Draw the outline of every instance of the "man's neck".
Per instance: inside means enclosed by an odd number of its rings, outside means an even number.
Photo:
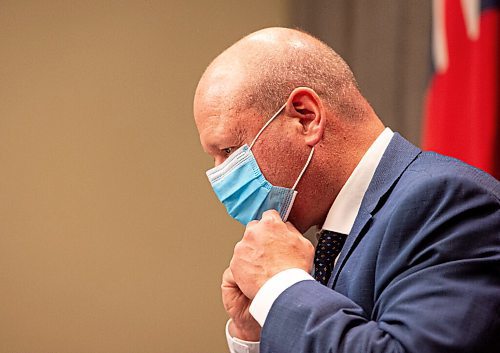
[[[368,123],[362,135],[359,134],[359,127],[356,131],[358,134],[347,134],[343,136],[341,141],[337,141],[337,143],[331,144],[332,148],[331,154],[337,158],[332,158],[328,166],[326,178],[328,186],[324,187],[319,190],[318,200],[321,200],[321,216],[317,221],[317,226],[321,227],[324,223],[331,207],[349,178],[363,157],[374,142],[386,128],[380,123],[375,123],[370,125]],[[346,141],[350,141],[344,151],[333,151],[335,145],[346,146]]]
[[[369,188],[376,170],[394,134],[391,129],[386,128],[377,138],[368,149],[338,194],[331,207],[322,228],[338,233],[346,234],[350,234],[352,228],[358,215],[364,197]]]

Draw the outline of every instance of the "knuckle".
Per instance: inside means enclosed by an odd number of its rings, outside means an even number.
[[[271,209],[264,212],[267,213],[271,215],[275,215],[279,216],[279,214],[275,209]]]
[[[259,221],[255,220],[250,221],[247,225],[246,228],[247,229],[252,228],[259,224]]]
[[[263,212],[261,220],[261,222],[264,222],[269,223],[274,222],[281,221],[281,219],[280,215],[276,210],[272,209],[264,212]]]
[[[274,213],[278,213],[273,209],[269,209],[271,210],[267,210],[263,212],[263,216],[266,215],[270,215]]]
[[[233,278],[232,270],[236,268],[236,259],[233,257],[230,262],[229,267],[230,270],[231,268],[230,272],[231,270],[231,278]]]
[[[265,224],[267,226],[272,226],[277,223],[277,220],[273,217],[263,217],[261,220],[261,224]]]
[[[256,228],[258,224],[256,223],[251,224],[249,223],[246,228],[243,235],[243,239],[246,240],[247,240],[253,237],[256,233]],[[254,221],[252,222],[256,222],[258,221]]]
[[[247,228],[244,233],[242,241],[250,241],[256,237],[259,233],[259,227],[256,225],[249,228]]]
[[[234,251],[233,251],[235,255],[239,253],[241,250],[243,246],[243,245],[242,241],[240,241],[236,243],[234,247]],[[234,258],[234,255],[233,258],[231,261],[232,262]]]

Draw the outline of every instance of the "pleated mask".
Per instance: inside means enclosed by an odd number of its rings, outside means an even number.
[[[296,187],[311,161],[314,151],[313,146],[307,160],[292,189],[273,185],[264,177],[252,152],[252,148],[260,135],[267,127],[284,109],[284,104],[266,123],[257,134],[250,145],[245,144],[232,153],[224,162],[206,172],[208,178],[218,198],[222,202],[230,216],[245,225],[254,220],[259,220],[265,211],[273,209],[279,213],[283,221],[287,220],[297,194]]]

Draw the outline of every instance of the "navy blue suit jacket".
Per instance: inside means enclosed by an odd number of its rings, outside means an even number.
[[[281,294],[272,306],[263,328],[261,339],[261,352],[286,353],[318,353],[335,352],[352,353],[385,352],[440,353],[451,352],[500,353],[500,183],[489,175],[454,159],[430,152],[423,152],[396,133],[382,158],[363,200],[359,213],[334,270],[328,287],[313,281],[303,281],[294,285]]]

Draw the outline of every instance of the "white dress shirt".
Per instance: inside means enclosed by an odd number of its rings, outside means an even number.
[[[390,128],[385,128],[366,152],[338,194],[331,207],[322,228],[328,230],[344,234],[349,234],[359,211],[361,203],[380,161],[394,134]],[[310,274],[298,268],[285,270],[275,275],[265,282],[257,293],[250,306],[249,311],[259,324],[263,326],[274,301],[287,289],[296,283],[305,280],[315,280]],[[259,353],[259,342],[248,342],[230,336],[228,329],[229,321],[226,327],[226,335],[229,347],[230,353]]]

